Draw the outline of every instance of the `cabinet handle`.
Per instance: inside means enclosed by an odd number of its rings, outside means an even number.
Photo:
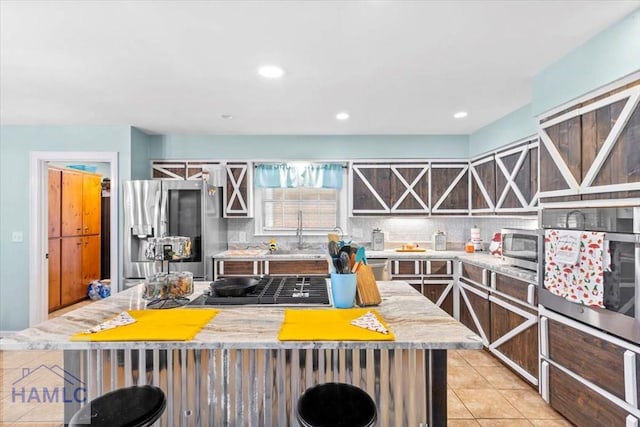
[[[79,246],[83,243],[79,242],[75,245]]]
[[[77,231],[79,231],[83,228],[79,227],[81,228],[76,228]]]

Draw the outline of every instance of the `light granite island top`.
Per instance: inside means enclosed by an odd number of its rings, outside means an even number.
[[[440,309],[405,282],[377,282],[383,301],[374,308],[384,317],[396,341],[279,341],[277,337],[286,307],[266,306],[215,307],[221,310],[191,341],[70,342],[70,335],[89,328],[127,309],[145,309],[146,302],[141,297],[141,286],[133,288],[14,334],[0,341],[1,350],[32,350],[41,349],[64,350],[65,371],[86,383],[88,401],[111,390],[130,385],[154,384],[162,388],[167,396],[167,409],[160,420],[160,425],[198,425],[249,426],[296,425],[295,402],[306,388],[322,382],[345,382],[359,386],[372,396],[378,408],[378,426],[415,425],[443,426],[447,421],[446,388],[446,351],[450,349],[481,349],[483,344],[478,336]],[[83,402],[69,402],[65,408],[66,422]],[[197,283],[192,299],[201,294],[208,283]]]

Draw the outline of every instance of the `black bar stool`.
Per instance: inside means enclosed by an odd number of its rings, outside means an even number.
[[[164,392],[158,387],[146,385],[144,386],[133,386],[112,391],[93,400],[74,414],[69,423],[70,426],[114,427],[124,426],[131,427],[144,427],[152,425],[164,412],[166,405],[166,398]]]
[[[303,427],[366,427],[373,426],[377,419],[377,409],[374,401],[365,391],[353,385],[341,383],[325,383],[308,388],[297,401],[297,420]]]

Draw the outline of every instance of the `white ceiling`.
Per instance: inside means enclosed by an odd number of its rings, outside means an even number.
[[[531,101],[532,76],[640,6],[640,0],[616,1],[160,1],[24,1],[0,0],[0,124],[133,125],[154,133],[187,134],[469,134]],[[268,81],[256,75],[257,66],[268,63],[280,64],[287,74],[281,81]],[[349,111],[351,119],[342,123],[334,119],[338,111]],[[452,114],[463,109],[470,113],[465,120],[454,120]],[[234,116],[233,120],[221,120],[222,113]]]

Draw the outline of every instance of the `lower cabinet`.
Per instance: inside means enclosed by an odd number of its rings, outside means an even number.
[[[290,259],[284,260],[262,259],[254,259],[234,260],[226,258],[224,259],[214,259],[214,278],[233,276],[260,276],[268,274],[273,275],[280,275],[284,276],[289,275],[328,276],[329,272],[327,261],[324,259]]]
[[[68,305],[85,299],[87,295],[87,286],[91,281],[100,279],[100,235],[73,237],[65,237],[60,239],[60,249],[59,258],[55,258],[55,246],[52,250],[50,241],[49,264],[49,278],[50,282],[49,291],[49,311],[59,307]],[[59,289],[53,289],[51,282],[52,275],[55,270],[51,268],[59,261],[60,269]],[[53,301],[59,294],[59,303],[55,305],[57,301]]]
[[[419,259],[409,260],[403,259],[401,260],[391,260],[391,280],[400,280],[408,282],[412,287],[429,299],[450,315],[453,316],[453,296],[454,292],[452,260],[443,260],[431,259],[427,260]]]
[[[639,398],[640,372],[640,347],[617,338],[548,310],[540,308],[540,323],[541,361],[540,390],[543,398],[556,410],[573,423],[579,426],[638,426],[640,418]]]
[[[489,346],[491,321],[490,312],[490,306],[488,289],[482,287],[476,284],[459,281],[458,286],[458,290],[460,297],[459,311],[458,320],[481,337],[485,346]]]

